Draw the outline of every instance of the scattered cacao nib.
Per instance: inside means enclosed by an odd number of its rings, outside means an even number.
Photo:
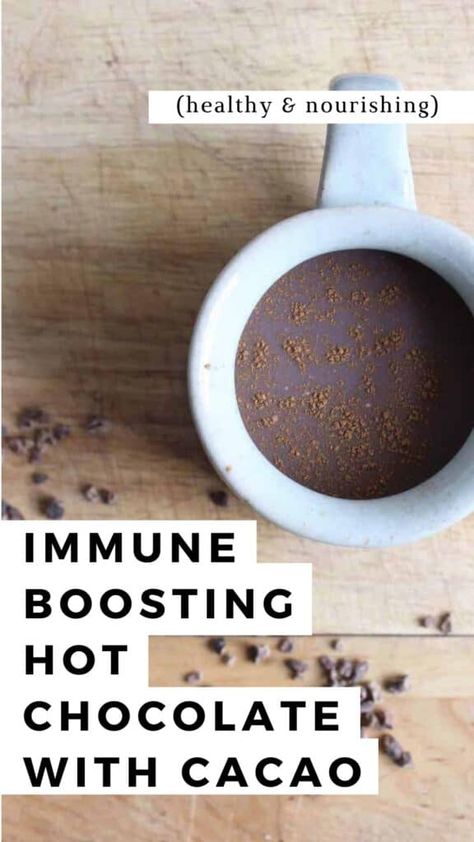
[[[277,646],[278,651],[285,654],[288,654],[292,652],[294,648],[294,643],[290,638],[286,637],[285,638],[281,638]]]
[[[107,433],[111,428],[111,424],[109,420],[103,417],[93,415],[95,416],[90,416],[86,423],[85,428],[87,431],[94,434],[99,433]]]
[[[269,647],[264,644],[260,645],[252,644],[248,646],[247,653],[248,659],[254,663],[259,663],[265,660],[269,657],[270,653]]]
[[[336,663],[336,670],[339,678],[342,679],[347,680],[351,679],[353,672],[353,662],[346,658],[340,658]]]
[[[338,675],[338,671],[334,659],[327,655],[321,655],[318,659],[319,664],[325,676],[326,680],[327,686],[339,686],[340,683]]]
[[[330,673],[334,669],[335,665],[334,659],[327,655],[321,655],[318,659],[319,664],[325,673]]]
[[[413,765],[412,754],[408,751],[402,751],[401,756],[396,761],[397,765],[403,768],[406,767],[412,767]]]
[[[209,642],[209,648],[215,653],[219,655],[223,653],[223,652],[226,647],[226,641],[224,637],[217,637],[215,638],[211,638]]]
[[[202,672],[198,670],[194,670],[185,674],[184,678],[185,682],[189,684],[193,684],[193,685],[198,683],[202,680],[203,676]]]
[[[56,444],[69,433],[69,428],[61,424],[56,425],[52,428],[43,425],[49,421],[49,416],[43,410],[35,408],[29,408],[21,411],[18,424],[22,430],[29,431],[28,434],[17,434],[6,437],[4,445],[17,454],[26,456],[28,462],[32,464],[40,462],[45,449]]]
[[[33,438],[34,446],[41,450],[41,451],[48,447],[55,446],[58,441],[54,438],[51,428],[42,428],[34,430]]]
[[[34,471],[31,476],[31,480],[34,485],[39,485],[43,484],[48,481],[49,477],[48,474],[38,471]]]
[[[95,503],[100,500],[100,495],[98,490],[94,485],[89,484],[82,487],[81,491],[84,498],[89,502]]]
[[[229,502],[229,497],[228,493],[224,490],[212,490],[207,493],[210,499],[216,506],[221,507],[227,507]]]
[[[285,664],[289,670],[292,678],[296,679],[302,676],[308,671],[309,665],[307,662],[300,659],[293,658],[289,658],[285,660]]]
[[[451,612],[443,612],[436,618],[431,615],[420,617],[419,622],[420,626],[427,628],[435,628],[441,633],[446,635],[452,633],[452,621]]]
[[[452,627],[451,612],[446,612],[441,614],[438,622],[438,629],[442,634],[447,635],[452,632]]]
[[[380,701],[382,697],[382,691],[381,687],[379,683],[374,681],[369,681],[364,683],[363,687],[365,688],[366,694],[366,698],[374,702]]]
[[[5,443],[6,447],[12,452],[19,455],[23,455],[27,453],[29,444],[27,440],[24,436],[14,436],[16,435],[6,438]]]
[[[71,432],[71,428],[67,425],[60,423],[54,426],[52,430],[52,435],[55,440],[59,442],[70,436]]]
[[[331,687],[336,687],[343,686],[344,682],[340,681],[336,668],[334,668],[327,673],[327,685]]]
[[[354,660],[353,663],[352,675],[351,677],[354,683],[358,683],[367,673],[369,668],[369,663],[365,660]]]
[[[36,428],[33,434],[33,438],[36,443],[41,446],[53,446],[57,443],[53,434],[52,428],[48,427]]]
[[[385,680],[384,685],[384,689],[388,692],[392,694],[400,694],[406,692],[410,689],[410,680],[408,675],[398,675],[389,678]]]
[[[29,450],[28,461],[31,464],[35,464],[41,461],[42,455],[42,448],[36,445],[35,445]]]
[[[380,748],[382,752],[394,762],[398,763],[402,757],[403,753],[402,745],[390,734],[386,733],[380,737]]]
[[[384,729],[393,729],[394,725],[394,721],[393,714],[385,708],[376,708],[374,711],[374,725],[379,728]]]
[[[382,700],[382,687],[377,681],[361,681],[368,674],[369,664],[365,659],[352,659],[345,657],[335,659],[327,655],[322,655],[317,659],[325,677],[328,686],[360,686],[360,714],[361,736],[365,736],[367,729],[374,729],[385,731],[380,738],[380,748],[393,762],[401,767],[412,766],[412,758],[410,752],[404,750],[398,741],[387,730],[392,730],[394,726],[393,714],[383,706],[375,706]],[[384,689],[391,693],[401,693],[407,691],[410,686],[409,676],[400,674],[387,678],[384,683]],[[331,644],[332,648],[338,649]]]
[[[368,662],[364,660],[344,658],[340,658],[336,661],[332,658],[326,655],[319,656],[319,663],[325,674],[329,686],[354,686],[365,676],[369,668]]]
[[[18,414],[18,425],[20,429],[29,429],[34,426],[41,424],[47,424],[50,419],[48,413],[37,407],[26,407]]]
[[[5,501],[2,500],[2,520],[24,520],[24,517],[20,510]]]
[[[374,721],[374,713],[371,711],[361,711],[361,724],[362,728],[368,728],[373,727]]]
[[[235,664],[236,660],[236,656],[233,654],[226,652],[224,652],[221,656],[221,661],[227,666],[231,667]]]
[[[43,500],[42,507],[43,513],[45,514],[46,518],[55,520],[63,518],[64,514],[64,507],[62,503],[53,497],[48,497]]]
[[[331,648],[335,651],[342,651],[343,649],[343,643],[341,639],[337,638],[334,638],[330,643]]]
[[[109,489],[101,488],[99,491],[100,498],[103,503],[107,505],[111,505],[115,503],[116,499],[115,492]]]
[[[419,622],[418,620],[420,626],[426,628],[433,628],[436,626],[436,622],[435,618],[431,615],[427,615],[419,618]]]

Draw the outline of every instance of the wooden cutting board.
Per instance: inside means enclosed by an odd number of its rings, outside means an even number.
[[[272,222],[313,206],[324,141],[324,127],[148,127],[146,113],[148,88],[323,89],[333,74],[355,70],[394,73],[411,89],[472,88],[474,60],[474,16],[469,2],[362,0],[356,4],[338,0],[302,4],[296,0],[199,0],[130,0],[75,3],[68,0],[5,0],[5,106],[4,409],[8,428],[21,407],[37,403],[74,428],[70,440],[50,452],[41,468],[51,477],[45,487],[32,486],[32,467],[10,452],[5,455],[4,497],[30,517],[40,517],[41,495],[51,493],[63,500],[69,518],[254,518],[252,510],[232,497],[228,509],[215,509],[207,492],[220,486],[204,456],[191,423],[186,397],[185,368],[190,333],[202,298],[219,269],[241,245]],[[310,840],[317,833],[327,840],[471,839],[468,781],[474,770],[467,749],[472,728],[474,600],[473,516],[442,534],[411,546],[377,552],[335,549],[294,537],[264,521],[259,522],[259,559],[311,561],[314,567],[314,633],[370,636],[350,642],[354,652],[368,650],[380,669],[393,660],[399,668],[423,673],[423,686],[401,705],[405,732],[417,762],[412,773],[384,767],[380,799],[182,798],[5,799],[6,842],[50,840],[206,840]],[[419,207],[474,233],[474,126],[416,126],[409,133]],[[455,636],[446,640],[418,628],[418,615],[452,610]],[[118,496],[115,506],[90,505],[80,495],[84,483],[113,488]],[[186,650],[171,647],[160,681],[177,682]],[[105,414],[114,424],[107,437],[91,437],[83,428],[89,414]],[[243,666],[232,679],[243,684],[254,679]],[[279,683],[277,672],[268,671],[268,682]],[[210,672],[215,684],[229,678]]]

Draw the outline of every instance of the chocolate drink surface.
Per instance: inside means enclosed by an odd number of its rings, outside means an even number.
[[[279,470],[302,485],[328,495],[352,499],[368,499],[391,495],[414,487],[440,470],[458,451],[472,430],[474,419],[474,319],[462,299],[444,279],[425,266],[409,258],[389,252],[357,249],[328,253],[303,262],[276,281],[255,307],[242,333],[236,358],[235,377],[237,400],[245,427],[258,448]]]

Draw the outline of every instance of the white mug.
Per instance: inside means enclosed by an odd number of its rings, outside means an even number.
[[[245,427],[237,403],[234,378],[235,357],[242,332],[256,304],[275,281],[298,264],[320,254],[347,249],[378,249],[403,254],[426,265],[452,284],[474,314],[474,240],[454,226],[417,211],[404,125],[329,125],[316,209],[293,216],[269,228],[246,245],[222,270],[205,299],[194,330],[189,357],[189,393],[194,418],[206,452],[218,473],[234,492],[271,521],[302,536],[332,544],[357,547],[381,547],[410,542],[441,530],[474,510],[474,432],[451,461],[436,474],[410,490],[387,497],[367,500],[347,500],[324,495],[301,485],[278,470],[257,448]],[[351,75],[334,78],[331,90],[400,90],[400,82],[387,76]]]

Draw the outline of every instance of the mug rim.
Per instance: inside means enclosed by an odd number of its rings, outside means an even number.
[[[413,210],[384,206],[359,206],[309,210],[276,223],[246,244],[222,269],[207,294],[196,321],[190,348],[188,368],[189,397],[195,424],[205,450],[216,471],[235,493],[261,514],[278,525],[296,534],[329,544],[354,547],[382,547],[407,543],[432,534],[469,514],[474,508],[474,430],[456,455],[441,470],[417,486],[395,495],[367,500],[351,500],[325,495],[301,485],[278,470],[258,449],[244,425],[236,399],[234,377],[235,355],[242,331],[251,312],[266,290],[287,271],[310,257],[349,248],[366,248],[386,250],[412,257],[437,272],[456,289],[474,316],[474,240],[466,233],[444,221]]]

